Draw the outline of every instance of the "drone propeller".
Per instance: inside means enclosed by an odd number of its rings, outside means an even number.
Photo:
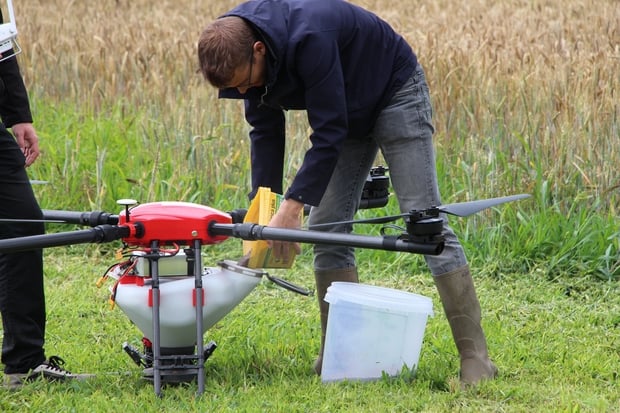
[[[309,227],[311,229],[328,226],[348,224],[372,223],[379,224],[392,222],[400,218],[412,217],[416,213],[426,213],[422,215],[438,215],[438,213],[445,213],[457,216],[463,217],[471,215],[486,209],[500,204],[530,197],[530,194],[519,194],[517,195],[507,196],[474,201],[449,204],[442,205],[438,207],[432,207],[426,210],[413,210],[409,212],[396,215],[357,220],[343,221],[313,225]]]
[[[497,205],[530,197],[532,195],[526,194],[519,194],[517,195],[507,196],[474,201],[450,204],[444,205],[439,207],[440,212],[444,212],[452,215],[464,217],[474,214],[483,210]]]

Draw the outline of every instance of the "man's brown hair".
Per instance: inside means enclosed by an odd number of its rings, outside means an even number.
[[[198,42],[198,54],[200,71],[205,79],[215,87],[220,88],[227,87],[234,75],[235,70],[252,59],[252,48],[256,38],[255,34],[251,27],[241,18],[233,16],[219,18],[207,26],[202,32]]]

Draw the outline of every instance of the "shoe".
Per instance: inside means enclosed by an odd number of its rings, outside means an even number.
[[[68,371],[61,367],[66,363],[63,359],[57,356],[51,356],[51,357],[33,369],[28,373],[24,373],[4,374],[4,387],[13,390],[18,389],[26,383],[41,378],[51,381],[84,380],[94,376],[93,374],[75,374]]]

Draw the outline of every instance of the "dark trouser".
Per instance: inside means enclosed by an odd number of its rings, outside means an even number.
[[[5,373],[24,373],[44,361],[45,311],[45,301],[43,283],[43,273],[42,250],[6,254],[0,252],[0,309],[3,331],[2,362],[5,366]],[[24,166],[25,160],[12,135],[0,123],[0,218],[19,219],[42,219],[42,213],[34,194]],[[0,222],[0,239],[42,234],[44,230],[44,223],[12,223]]]

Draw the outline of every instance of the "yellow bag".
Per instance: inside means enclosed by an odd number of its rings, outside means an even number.
[[[288,258],[282,259],[276,259],[272,254],[272,249],[268,247],[267,240],[248,241],[243,240],[243,252],[244,256],[249,255],[249,261],[247,265],[250,268],[290,268],[294,262],[296,254],[292,247]],[[267,225],[278,209],[283,199],[282,195],[272,192],[268,187],[259,187],[257,192],[248,209],[243,222],[256,223],[260,225]],[[300,215],[300,225],[301,223],[301,213]]]

